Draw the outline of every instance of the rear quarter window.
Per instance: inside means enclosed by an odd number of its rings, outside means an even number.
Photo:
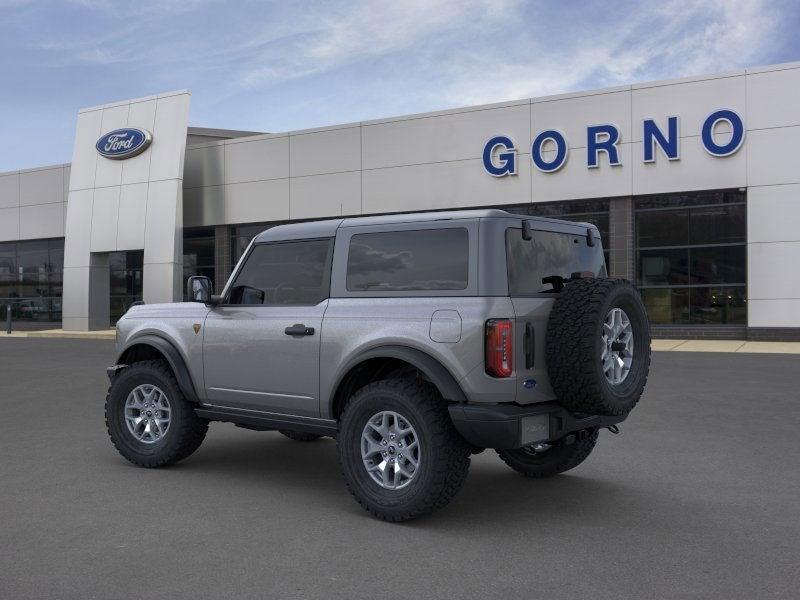
[[[521,229],[509,228],[506,232],[506,246],[509,295],[530,295],[552,291],[552,285],[542,283],[543,278],[556,275],[566,279],[576,272],[590,272],[599,277],[607,276],[601,244],[587,245],[585,236],[534,230],[532,240],[523,240]]]
[[[351,238],[348,256],[346,283],[347,290],[362,292],[460,290],[466,289],[468,284],[469,250],[469,238],[467,228],[443,228],[434,229],[356,234]]]

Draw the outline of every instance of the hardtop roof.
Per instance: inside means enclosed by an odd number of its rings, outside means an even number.
[[[500,209],[471,209],[469,210],[439,211],[429,211],[410,213],[398,213],[370,216],[326,219],[279,225],[266,230],[256,236],[255,243],[277,241],[326,237],[333,237],[339,228],[421,222],[485,219],[513,219],[555,224],[596,229],[592,224],[511,213]]]

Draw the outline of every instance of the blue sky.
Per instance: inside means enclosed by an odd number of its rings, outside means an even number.
[[[191,125],[273,132],[651,80],[731,70],[748,66],[800,60],[800,2],[759,0],[621,1],[609,2],[485,0],[426,0],[322,2],[217,1],[213,0],[59,1],[0,0],[0,172],[71,160],[75,118],[78,108],[178,89],[192,90]]]

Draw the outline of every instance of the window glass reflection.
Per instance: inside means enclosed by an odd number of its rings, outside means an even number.
[[[125,252],[117,252],[109,254],[110,290],[110,318],[112,326],[127,311],[134,302],[141,301],[143,297],[143,251],[127,251]]]
[[[351,291],[403,291],[426,290],[462,290],[467,287],[469,255],[468,230],[461,228],[387,232],[354,235],[351,239],[348,258],[346,288]]]
[[[691,291],[687,288],[647,288],[642,290],[643,301],[646,307],[650,321],[655,324],[688,324],[690,320],[689,299]]]
[[[653,323],[663,323],[709,325],[746,324],[746,194],[737,190],[649,196],[635,199],[636,217],[637,280]]]
[[[733,324],[746,325],[746,295],[744,287],[698,287],[691,289],[691,320],[692,324],[715,325]]]
[[[57,327],[62,317],[61,308],[64,239],[26,241],[0,244],[0,295],[1,317],[5,318],[7,305],[11,305],[12,319],[17,320],[19,325],[38,323],[53,327]]]

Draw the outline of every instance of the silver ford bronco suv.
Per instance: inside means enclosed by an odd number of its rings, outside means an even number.
[[[408,520],[447,505],[465,482],[471,455],[492,447],[512,469],[532,478],[553,476],[578,466],[591,454],[602,428],[616,429],[640,399],[651,363],[649,323],[638,291],[627,281],[607,277],[599,231],[591,224],[519,216],[496,209],[337,219],[275,226],[255,237],[219,295],[213,295],[209,278],[192,276],[186,284],[190,302],[134,306],[117,324],[118,363],[108,369],[110,384],[104,413],[110,439],[124,458],[143,467],[162,467],[184,459],[200,447],[212,420],[260,431],[277,430],[292,440],[309,442],[326,435],[336,439],[343,477],[354,498],[374,516],[389,521]]]

